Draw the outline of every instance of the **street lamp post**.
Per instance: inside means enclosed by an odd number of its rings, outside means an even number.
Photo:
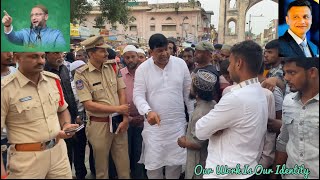
[[[251,35],[251,18],[254,17],[264,17],[263,14],[256,16],[258,15],[255,15],[249,14],[249,38],[251,39],[252,38]]]

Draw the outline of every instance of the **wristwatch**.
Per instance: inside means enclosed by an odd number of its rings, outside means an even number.
[[[144,115],[147,120],[147,118],[150,111],[151,113],[151,109],[149,109]]]

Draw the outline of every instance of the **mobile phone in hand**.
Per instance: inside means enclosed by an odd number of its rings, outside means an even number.
[[[84,128],[84,124],[83,124],[78,127],[74,129],[69,129],[63,131],[66,133],[70,133],[77,132]]]

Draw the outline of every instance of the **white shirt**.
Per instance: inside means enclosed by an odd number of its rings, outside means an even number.
[[[276,145],[275,147],[276,139],[276,133],[267,131],[263,140],[260,146],[261,151],[257,158],[258,164],[262,164],[263,168],[268,168],[273,164],[275,155],[275,151]],[[273,119],[277,118],[276,117],[276,106],[275,97],[276,95],[269,90],[265,88],[263,88],[263,90],[266,96],[268,105],[268,118]],[[237,86],[236,85],[232,85],[227,88],[223,91],[223,94],[229,93],[233,87]],[[282,100],[281,103],[282,105]]]
[[[293,32],[292,33],[291,29],[288,29],[288,32],[296,42],[302,50],[303,52],[303,50],[300,45],[303,41],[304,42],[307,44],[307,38],[306,38],[303,40],[299,37]],[[310,51],[309,47],[307,45],[307,51],[309,51],[309,54],[312,54]]]
[[[75,100],[77,104],[77,106],[78,112],[82,112],[84,111],[84,107],[83,105],[79,100],[79,96],[77,94],[76,86],[74,80],[72,80],[71,83],[72,90],[74,94]]]
[[[183,165],[186,161],[186,149],[178,147],[177,140],[178,138],[185,135],[186,129],[186,122],[184,108],[184,101],[186,104],[191,118],[194,107],[194,102],[188,99],[191,85],[191,79],[187,64],[181,59],[170,55],[170,60],[163,70],[156,65],[155,65],[152,57],[141,64],[137,69],[135,73],[133,96],[133,101],[141,115],[143,115],[150,109],[159,114],[161,122],[160,121],[160,126],[156,125],[151,126],[145,119],[144,128],[142,133],[143,141],[140,163],[144,163],[147,170],[154,170],[164,166]]]
[[[203,178],[247,178],[252,176],[254,174],[241,175],[233,174],[217,175],[216,169],[217,165],[222,166],[226,165],[230,168],[235,168],[237,164],[241,164],[240,168],[243,169],[244,165],[248,165],[253,171],[257,163],[257,158],[261,151],[261,144],[267,130],[268,110],[267,100],[264,92],[257,78],[254,78],[240,83],[230,90],[232,91],[224,95],[214,109],[210,111],[207,115],[201,118],[196,124],[196,136],[201,140],[209,139],[208,152],[208,156],[206,162],[206,169],[211,168],[214,172],[210,174],[205,174]],[[222,133],[217,132],[223,129]]]

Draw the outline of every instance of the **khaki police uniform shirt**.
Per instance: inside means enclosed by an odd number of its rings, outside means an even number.
[[[41,72],[40,79],[37,86],[19,71],[15,73],[1,80],[1,127],[6,125],[9,143],[14,144],[34,143],[47,141],[55,138],[61,129],[57,113],[66,110],[68,105],[65,101],[62,107],[59,106],[60,96],[55,79],[60,79],[57,75],[45,71]]]
[[[102,64],[101,71],[95,68],[90,62],[77,70],[75,74],[74,80],[76,85],[77,93],[79,97],[80,102],[84,102],[90,100],[102,104],[113,106],[118,106],[120,105],[119,101],[118,90],[126,87],[120,72],[118,66],[116,66],[116,70],[113,69],[113,65],[115,64],[115,60],[109,60]],[[87,116],[106,117],[110,114],[107,113],[101,113],[93,112],[86,110]]]

